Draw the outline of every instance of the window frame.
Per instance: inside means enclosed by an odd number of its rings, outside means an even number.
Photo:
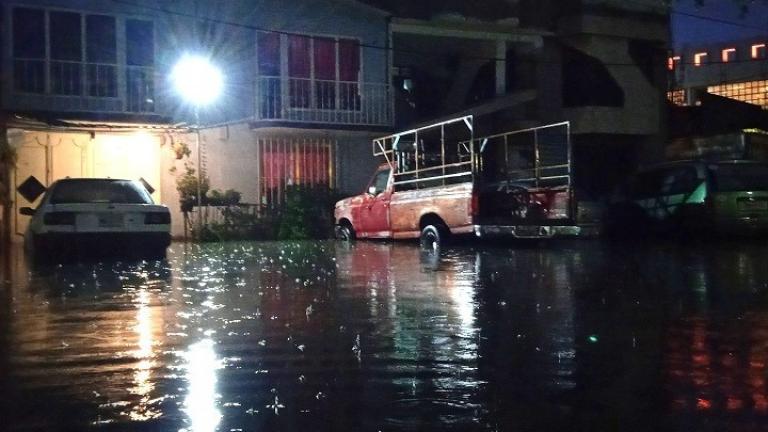
[[[11,93],[16,94],[35,96],[49,96],[69,98],[86,98],[90,99],[122,101],[122,112],[132,112],[128,106],[127,52],[126,39],[124,34],[129,20],[145,21],[151,23],[153,35],[152,52],[153,64],[149,66],[135,66],[155,70],[157,66],[158,42],[157,23],[155,19],[145,15],[135,14],[115,13],[108,11],[94,11],[52,6],[21,4],[15,3],[7,6],[9,21],[9,31],[11,71]],[[80,91],[76,94],[61,94],[53,92],[50,70],[51,62],[57,61],[51,58],[51,41],[50,16],[51,12],[75,13],[80,17],[81,29],[81,60],[77,62],[80,66]],[[29,9],[43,12],[44,40],[44,58],[36,59],[15,56],[13,48],[15,43],[14,24],[13,16],[16,9]],[[115,62],[91,62],[88,57],[88,28],[87,24],[89,16],[105,16],[114,19],[114,34]],[[20,74],[16,74],[15,65],[17,60],[38,60],[43,62],[43,89],[39,92],[32,92],[23,90],[17,86]],[[113,95],[91,95],[91,82],[88,78],[88,65],[96,65],[113,67],[115,71],[114,78],[114,84],[115,90]],[[157,86],[154,82],[153,91],[156,98]]]
[[[255,72],[257,80],[261,78],[275,78],[286,87],[280,92],[283,106],[292,111],[356,112],[362,110],[362,105],[359,101],[348,108],[342,108],[343,104],[339,101],[339,85],[346,84],[357,86],[357,96],[361,99],[364,73],[365,73],[363,43],[360,37],[347,35],[319,33],[278,32],[278,75],[261,75],[260,49],[259,39],[261,34],[274,32],[256,31],[254,47],[255,55]],[[309,69],[309,78],[291,77],[289,73],[289,36],[304,37],[308,39]],[[315,39],[330,39],[334,41],[335,59],[335,80],[321,80],[316,78],[315,47]],[[357,79],[353,81],[340,80],[341,67],[340,43],[344,40],[354,41],[357,47],[358,59]],[[292,79],[306,79],[309,84],[310,97],[306,107],[292,105],[289,86]],[[317,84],[330,82],[334,83],[336,101],[331,108],[322,108],[317,100]]]

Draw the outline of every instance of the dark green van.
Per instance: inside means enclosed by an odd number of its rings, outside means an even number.
[[[655,232],[660,233],[699,234],[713,233],[750,235],[768,233],[768,163],[736,160],[712,162],[702,161],[683,161],[667,163],[639,171],[612,199],[604,216],[604,231],[609,235]]]

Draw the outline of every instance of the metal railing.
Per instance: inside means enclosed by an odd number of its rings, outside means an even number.
[[[392,99],[389,85],[385,83],[369,83],[322,80],[303,78],[275,77],[257,77],[255,92],[256,97],[255,116],[257,120],[358,125],[376,125],[387,126],[392,124]]]
[[[474,130],[473,116],[468,115],[379,138],[373,140],[373,155],[384,157],[389,165],[395,169],[394,184],[396,190],[416,189],[458,183],[472,180],[474,173],[474,152],[471,146]],[[469,154],[465,155],[458,151],[453,151],[454,144],[466,143]]]
[[[14,58],[13,89],[22,99],[26,98],[39,104],[46,104],[55,109],[97,110],[95,111],[150,113],[154,112],[154,96],[155,76],[153,67],[135,66],[119,66],[115,64],[36,59]],[[124,94],[119,87],[121,73],[125,73]]]
[[[488,153],[487,149],[493,149],[492,153],[485,158],[478,161],[480,170],[484,169],[485,159],[492,158],[496,168],[494,173],[486,173],[494,177],[494,184],[500,187],[523,186],[534,188],[543,187],[571,187],[572,161],[569,121],[553,124],[476,138],[471,142],[460,142],[459,147],[460,153],[473,149],[481,154]]]

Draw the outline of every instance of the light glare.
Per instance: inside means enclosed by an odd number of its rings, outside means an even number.
[[[184,57],[177,63],[172,72],[172,79],[179,94],[184,98],[196,106],[200,106],[208,104],[217,98],[221,91],[223,84],[223,78],[221,72],[205,58],[198,56],[188,56]]]

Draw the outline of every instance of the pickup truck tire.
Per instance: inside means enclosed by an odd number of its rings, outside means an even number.
[[[420,244],[423,249],[436,249],[443,245],[449,235],[446,228],[439,226],[430,224],[423,228],[420,235]]]
[[[351,241],[355,239],[355,235],[354,231],[352,227],[348,225],[342,225],[337,227],[335,231],[335,235],[338,240],[347,241]]]

